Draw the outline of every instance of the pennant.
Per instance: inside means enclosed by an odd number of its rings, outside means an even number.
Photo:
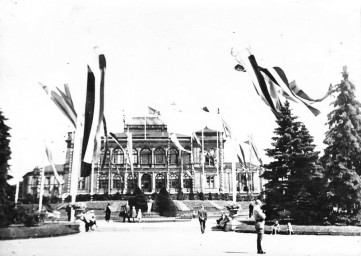
[[[186,174],[192,179],[194,179],[192,175],[189,170],[185,170]]]
[[[175,133],[171,133],[170,132],[169,137],[173,143],[179,150],[189,153],[191,153],[191,151],[184,149],[180,143]]]
[[[125,159],[128,164],[129,162],[129,160],[125,150],[121,145],[115,134],[110,132],[111,133],[109,133],[111,137],[114,141],[119,147],[123,152],[124,156]]]
[[[231,141],[232,145],[234,149],[240,164],[242,166],[246,167],[246,163],[244,151],[240,143],[235,139],[234,139],[232,140]]]
[[[192,133],[192,138],[196,140],[194,141],[198,142],[196,143],[201,146],[201,143],[195,132]]]
[[[160,111],[157,110],[153,108],[148,106],[148,110],[149,114],[157,116],[160,116],[161,115]]]
[[[46,143],[45,148],[45,149],[48,161],[51,166],[54,173],[54,175],[56,179],[59,183],[60,185],[64,184],[64,180],[60,177],[56,169],[55,165],[53,161],[52,153],[49,146]]]
[[[260,158],[257,148],[253,142],[254,141],[250,138],[249,140],[244,142],[245,143],[249,145],[254,153],[256,158],[262,166],[263,164],[262,159]]]

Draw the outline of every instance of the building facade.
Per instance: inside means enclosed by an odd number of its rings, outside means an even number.
[[[224,146],[226,141],[222,133],[206,128],[202,131],[196,132],[197,139],[177,134],[178,141],[185,151],[176,146],[170,139],[166,124],[157,117],[134,117],[124,124],[124,130],[132,134],[132,145],[133,173],[123,149],[127,149],[127,136],[125,132],[115,134],[122,148],[108,136],[108,154],[106,154],[105,165],[101,169],[101,162],[93,164],[91,176],[79,178],[78,183],[78,194],[99,194],[132,193],[137,185],[145,194],[157,193],[163,187],[167,188],[170,194],[175,194],[179,191],[186,193],[231,193],[235,190],[239,193],[245,195],[249,193],[258,194],[262,189],[262,182],[259,177],[263,169],[258,166],[248,164],[246,168],[236,164],[235,178],[232,174],[232,164],[224,161]],[[56,181],[50,167],[46,167],[45,177],[46,185],[45,196],[59,196],[66,197],[70,192],[70,186],[73,149],[73,133],[68,133],[66,160],[65,165],[56,165],[59,175],[64,179],[65,183],[61,185]],[[24,194],[35,194],[39,185],[39,173],[35,170],[24,176],[23,188]],[[101,161],[104,157],[104,144],[105,138],[102,138],[102,144]],[[235,187],[232,179],[236,178]]]

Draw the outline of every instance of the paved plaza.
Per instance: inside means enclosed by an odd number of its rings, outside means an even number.
[[[49,238],[27,239],[0,241],[0,256],[58,256],[71,255],[88,256],[95,255],[99,256],[128,255],[137,255],[141,256],[152,255],[164,256],[177,255],[205,255],[209,256],[216,255],[256,255],[256,234],[245,234],[233,232],[212,231],[211,227],[215,225],[215,219],[209,219],[205,234],[201,234],[198,221],[194,218],[192,221],[163,223],[124,223],[99,221],[98,229],[92,232],[66,236]],[[361,255],[361,238],[353,236],[326,236],[280,235],[274,236],[265,234],[263,244],[266,255],[303,255],[308,256],[329,255]]]

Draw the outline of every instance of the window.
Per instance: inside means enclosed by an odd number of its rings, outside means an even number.
[[[184,164],[186,165],[191,164],[191,154],[186,152],[182,152],[183,165]],[[185,147],[185,149],[190,151],[191,150],[190,147]]]
[[[170,188],[171,188],[175,189],[179,187],[179,183],[178,174],[174,173],[171,173],[169,179],[170,177],[169,183],[170,181]]]
[[[141,164],[144,165],[151,165],[152,161],[151,163],[151,150],[149,149],[142,149],[140,154],[141,160]]]
[[[159,190],[163,187],[165,187],[165,176],[163,174],[159,173],[160,174],[157,174],[155,178],[156,186],[156,191],[159,192]]]
[[[142,191],[145,192],[151,192],[152,188],[151,187],[151,175],[146,173],[142,175],[141,179],[141,183]]]
[[[207,188],[215,188],[214,175],[211,176],[209,175],[206,176]]]
[[[114,150],[114,164],[118,164],[123,165],[124,163],[124,152],[119,148],[118,148]]]
[[[187,188],[187,192],[188,190],[189,192],[192,187],[192,179],[188,174],[184,174],[183,179],[183,186],[186,190]]]
[[[138,175],[134,174],[134,178],[132,175],[128,175],[127,181],[128,191],[128,192],[133,193],[134,190],[137,185],[138,187],[138,181],[137,176]]]
[[[99,188],[102,189],[107,190],[108,188],[108,175],[100,175],[99,180]]]
[[[78,182],[78,189],[85,189],[85,178],[83,177],[79,179]]]
[[[165,151],[163,149],[159,148],[157,148],[154,153],[155,157],[155,164],[161,165],[165,165],[166,164],[166,160]]]
[[[173,148],[169,150],[170,157],[169,155],[170,163],[168,164],[172,165],[176,165],[178,164],[178,160],[179,154],[178,150],[174,148]]]
[[[137,150],[135,149],[133,149],[132,153],[133,151],[133,164],[138,164],[139,163],[138,154]]]
[[[119,174],[115,174],[113,177],[113,188],[115,189],[122,190],[124,187],[124,180],[123,176]]]

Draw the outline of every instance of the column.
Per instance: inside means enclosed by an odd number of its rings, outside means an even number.
[[[154,168],[155,161],[155,157],[154,154],[155,148],[151,148],[151,168]]]
[[[140,173],[139,171],[138,176],[138,184],[137,184],[140,189],[142,189],[141,184],[141,178],[143,174],[144,173]]]
[[[152,192],[153,194],[156,190],[156,188],[155,185],[156,185],[155,182],[156,180],[155,179],[156,173],[152,172]]]
[[[141,150],[141,148],[136,148],[138,157],[138,163],[137,165],[140,169],[141,160],[141,156],[140,158],[141,154],[140,156]]]

